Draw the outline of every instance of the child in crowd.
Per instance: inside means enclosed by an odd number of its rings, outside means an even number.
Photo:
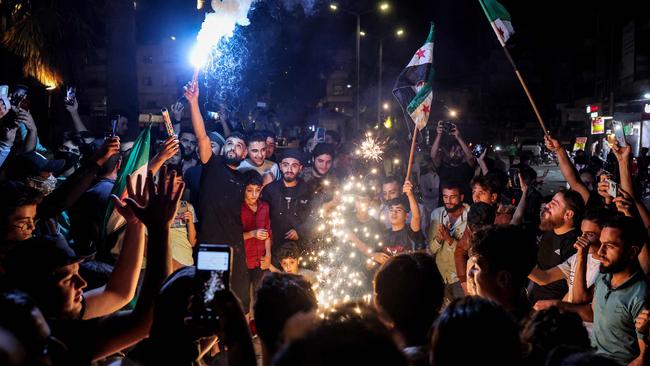
[[[267,268],[272,272],[282,272],[300,275],[304,277],[313,286],[317,281],[316,272],[300,267],[300,251],[297,244],[294,242],[285,242],[278,253],[278,257],[281,265],[281,270],[272,265],[270,259],[264,261],[261,268],[265,269]]]

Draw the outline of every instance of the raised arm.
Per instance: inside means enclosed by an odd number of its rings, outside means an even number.
[[[522,222],[523,218],[526,208],[526,200],[528,193],[528,185],[519,172],[518,177],[519,181],[522,192],[520,200],[513,215],[511,219],[510,224],[514,225],[518,225]]]
[[[410,226],[413,232],[417,232],[421,231],[421,220],[419,208],[417,201],[412,191],[412,185],[410,181],[406,180],[403,186],[403,191],[406,195],[409,201],[409,205],[411,209],[411,214],[412,216]]]
[[[148,233],[147,254],[147,265],[141,292],[137,303],[133,311],[120,313],[104,318],[98,325],[98,329],[90,336],[95,337],[92,350],[93,360],[97,360],[133,345],[147,336],[153,320],[153,310],[154,300],[158,293],[164,280],[172,273],[172,262],[169,241],[169,229],[172,222],[181,196],[184,190],[183,182],[175,195],[173,195],[173,186],[176,173],[167,174],[167,169],[163,166],[160,172],[158,182],[154,183],[152,171],[148,172],[146,187],[147,205],[143,206],[128,197],[125,202],[135,215],[147,228]]]
[[[463,152],[465,157],[465,161],[472,167],[476,167],[476,160],[472,153],[471,149],[468,146],[464,140],[462,136],[458,127],[454,127],[454,128],[451,132],[451,134],[455,137],[459,144]]]
[[[179,142],[176,136],[171,136],[163,143],[162,148],[149,162],[149,169],[154,173],[152,174],[157,174],[159,170],[163,164],[177,153],[179,149]]]
[[[572,290],[572,303],[586,303],[591,301],[592,295],[587,286],[586,277],[589,247],[589,241],[583,236],[579,237],[574,245],[577,251],[576,256],[576,266]]]
[[[104,287],[92,290],[85,294],[86,304],[86,311],[83,319],[90,319],[108,315],[119,310],[129,303],[135,295],[143,259],[145,243],[145,231],[144,226],[127,206],[117,196],[113,195],[112,199],[118,212],[124,217],[127,223],[123,246],[108,282]],[[138,184],[135,188],[129,175],[127,181],[127,189],[129,197],[141,204],[147,204],[142,191],[141,176],[138,176]]]
[[[24,144],[23,151],[26,152],[34,151],[36,149],[38,134],[36,125],[32,116],[29,112],[23,109],[20,109],[17,114],[16,121],[23,124],[27,128],[27,133]]]
[[[191,83],[184,87],[184,94],[189,103],[191,116],[192,125],[197,139],[199,155],[200,159],[203,164],[207,163],[213,154],[211,147],[210,140],[206,132],[205,127],[204,120],[201,114],[198,101],[199,93],[199,88],[198,83],[191,84]]]
[[[438,124],[436,128],[436,136],[433,143],[430,154],[435,168],[438,168],[441,164],[441,157],[439,151],[443,132],[442,123],[441,121],[438,121]]]
[[[71,104],[65,104],[66,110],[70,113],[73,123],[74,130],[77,132],[88,131],[87,127],[85,125],[81,119],[78,110],[78,104],[76,98],[74,98]]]
[[[571,188],[579,193],[582,197],[585,203],[589,200],[589,192],[587,188],[580,179],[574,165],[572,164],[566,151],[557,140],[547,135],[544,137],[546,146],[549,150],[555,153],[558,159],[561,172]]]

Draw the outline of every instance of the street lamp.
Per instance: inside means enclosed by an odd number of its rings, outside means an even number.
[[[650,99],[650,93],[644,93],[643,96],[644,99]]]
[[[356,89],[355,112],[355,130],[358,130],[360,125],[360,38],[367,34],[361,30],[361,15],[373,12],[373,10],[362,12],[358,12],[343,8],[339,8],[338,3],[330,3],[329,7],[332,12],[336,12],[341,10],[356,17],[356,30],[355,34],[356,42]],[[386,13],[390,8],[389,2],[382,2],[379,6],[379,11]]]
[[[458,116],[458,112],[457,111],[453,109],[449,109],[449,116],[454,118]]]
[[[383,71],[383,42],[386,37],[384,37],[379,39],[379,57],[378,55],[379,60],[378,65],[379,65],[378,80],[377,105],[377,119],[378,123],[381,123],[381,107],[380,109],[382,98]],[[398,28],[394,33],[397,38],[401,38],[405,33],[402,28]]]

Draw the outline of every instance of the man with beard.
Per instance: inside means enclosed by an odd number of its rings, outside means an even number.
[[[273,233],[272,254],[273,263],[276,267],[280,266],[277,254],[285,242],[299,242],[304,240],[307,235],[307,231],[309,224],[308,218],[311,198],[310,192],[305,182],[299,176],[303,166],[303,160],[302,153],[296,149],[288,149],[283,153],[280,163],[283,179],[272,183],[265,187],[262,194],[262,200],[269,203],[271,216],[271,228]]]
[[[243,173],[252,170],[257,171],[263,178],[264,186],[280,178],[280,171],[277,163],[266,159],[267,153],[267,148],[266,137],[260,133],[254,133],[249,137],[247,149],[248,151],[248,158],[246,159],[239,165],[238,170]]]
[[[442,186],[442,198],[445,205],[434,210],[431,215],[431,220],[429,235],[429,247],[431,254],[435,257],[437,265],[445,285],[445,302],[449,303],[455,299],[464,296],[465,292],[459,279],[456,267],[454,254],[458,243],[465,231],[467,226],[467,217],[469,210],[469,206],[463,203],[464,196],[459,186],[448,183]]]
[[[455,125],[449,134],[455,138],[444,151],[441,147],[443,134],[443,122],[439,121],[436,129],[437,133],[430,154],[436,171],[440,177],[440,187],[450,184],[458,186],[467,204],[472,196],[472,192],[470,186],[470,182],[474,175],[474,171],[476,166],[476,160],[473,155],[472,152],[463,139],[458,128]],[[439,204],[442,204],[442,194],[440,199]]]
[[[596,346],[597,352],[605,355],[624,365],[644,365],[645,344],[642,336],[635,328],[635,320],[646,305],[646,297],[648,293],[648,285],[637,258],[643,246],[647,236],[642,224],[634,218],[619,215],[605,224],[600,236],[601,245],[598,251],[600,259],[600,273],[596,280],[592,305],[593,313],[593,321],[592,344]]]
[[[585,208],[585,204],[580,194],[572,190],[565,190],[555,194],[553,198],[544,208],[541,215],[540,229],[543,233],[538,239],[538,260],[537,264],[540,270],[546,271],[564,262],[572,256],[576,251],[574,244],[580,235],[578,227],[582,220]],[[540,300],[553,300],[562,299],[568,290],[568,284],[563,278],[543,286],[533,283],[529,287],[529,298],[532,304]]]
[[[182,172],[185,173],[188,169],[193,167],[197,165],[196,153],[197,147],[197,138],[193,132],[189,131],[181,131],[179,135],[179,143],[181,147],[181,160],[180,164],[182,168]]]
[[[242,232],[241,211],[241,200],[244,195],[244,180],[241,173],[237,169],[242,160],[246,157],[247,153],[245,136],[237,132],[233,132],[226,140],[221,156],[214,154],[209,137],[206,132],[204,121],[201,114],[198,100],[199,94],[199,86],[195,83],[186,85],[183,92],[189,102],[193,127],[198,144],[199,157],[203,166],[197,203],[200,226],[198,232],[198,243],[223,244],[229,245],[233,250],[233,269],[231,273],[231,288],[242,301],[244,307],[248,308],[250,297],[248,289],[248,277]]]

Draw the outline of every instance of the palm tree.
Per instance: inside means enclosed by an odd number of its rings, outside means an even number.
[[[55,87],[63,83],[66,77],[70,75],[70,67],[73,55],[76,50],[87,48],[92,42],[92,29],[88,25],[88,12],[92,10],[93,1],[73,0],[49,1],[26,1],[6,0],[0,2],[0,15],[4,29],[0,42],[6,49],[20,57],[23,61],[23,74],[34,78],[47,87]]]

